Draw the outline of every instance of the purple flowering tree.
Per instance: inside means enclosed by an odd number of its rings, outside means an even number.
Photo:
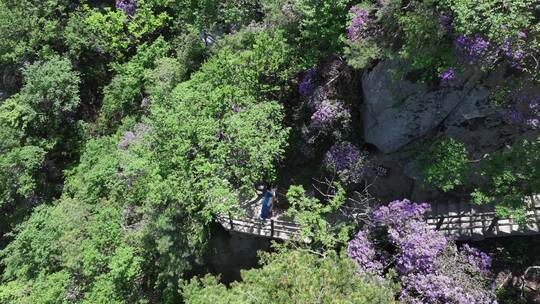
[[[495,44],[485,39],[479,34],[469,36],[461,34],[456,37],[454,41],[454,45],[461,60],[469,64],[475,64],[479,63],[486,67],[492,67],[495,61],[498,56],[498,50]]]
[[[116,6],[115,4],[116,9],[122,10],[125,14],[131,17],[135,15],[136,9],[136,0],[116,0]]]
[[[386,39],[388,35],[383,29],[383,25],[377,18],[375,13],[376,9],[375,6],[364,3],[365,4],[354,6],[350,9],[350,21],[347,28],[347,37],[345,55],[349,64],[355,68],[364,68],[368,66],[375,60],[385,57],[384,53],[391,43],[391,39]]]
[[[363,8],[357,6],[353,6],[350,10],[351,16],[352,14],[351,20],[348,27],[348,34],[347,36],[350,41],[355,41],[369,37],[369,31],[370,20],[369,11]]]
[[[523,94],[519,94],[513,101],[510,107],[506,111],[505,119],[508,123],[524,126],[528,128],[536,130],[540,129],[540,95]]]
[[[355,262],[361,275],[366,273],[382,277],[392,269],[397,273],[396,280],[401,286],[400,299],[401,303],[468,303],[487,304],[496,303],[495,296],[490,287],[491,282],[489,268],[492,263],[489,256],[465,244],[459,251],[454,243],[441,233],[431,229],[423,219],[423,215],[430,207],[426,204],[419,204],[413,203],[408,200],[391,202],[386,206],[381,206],[372,213],[371,224],[364,230],[359,232],[349,243],[347,253]]]
[[[506,62],[511,67],[517,70],[524,70],[527,65],[526,61],[527,55],[531,55],[531,50],[527,50],[527,41],[528,35],[524,32],[520,31],[514,35],[509,35],[504,38],[502,42],[488,41],[481,34],[469,35],[465,35],[461,34],[456,37],[454,41],[454,45],[458,55],[463,62],[470,64],[480,64],[484,67],[489,68],[493,68],[498,62]]]
[[[525,58],[527,54],[525,41],[527,35],[521,31],[521,35],[519,34],[515,37],[506,37],[500,47],[500,51],[502,56],[504,56],[506,62],[513,68],[519,70],[523,70],[525,65]]]
[[[455,77],[455,72],[453,68],[451,67],[444,71],[439,74],[439,79],[444,83],[448,82],[454,79]]]
[[[358,182],[365,176],[366,162],[366,156],[356,147],[349,142],[341,142],[333,145],[325,156],[324,163],[326,167],[336,172],[344,182]]]
[[[307,70],[305,75],[301,81],[299,85],[299,91],[303,96],[307,96],[313,91],[314,85],[314,76],[316,75],[317,69],[315,68],[311,68]]]
[[[145,136],[150,132],[150,128],[146,125],[142,123],[137,123],[133,129],[134,130],[129,130],[124,133],[117,145],[118,150],[127,151],[131,145],[142,144]]]
[[[350,122],[351,116],[350,112],[347,108],[344,103],[338,100],[328,100],[326,99],[314,105],[314,111],[311,117],[310,127],[326,133],[330,131],[336,131],[334,130],[340,126],[336,124],[340,122],[342,127],[347,127],[349,122]]]
[[[452,23],[453,21],[451,17],[447,15],[443,15],[439,16],[439,23],[441,27],[447,34],[452,32]]]

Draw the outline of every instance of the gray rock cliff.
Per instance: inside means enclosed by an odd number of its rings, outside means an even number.
[[[490,91],[477,83],[477,75],[470,71],[465,75],[449,84],[430,91],[427,86],[421,83],[413,83],[404,79],[398,79],[394,72],[400,69],[401,63],[393,61],[384,61],[379,64],[371,71],[364,73],[362,80],[364,103],[363,120],[365,141],[374,145],[384,153],[394,152],[442,125],[449,125],[460,124],[468,120],[490,114],[493,110],[487,106],[486,101]]]

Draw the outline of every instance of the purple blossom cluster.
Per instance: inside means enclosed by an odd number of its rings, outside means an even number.
[[[356,182],[364,176],[365,168],[365,157],[355,146],[348,142],[341,142],[333,145],[325,155],[324,164],[339,174],[344,181]]]
[[[524,67],[524,60],[527,54],[524,48],[525,46],[525,41],[527,38],[527,34],[523,32],[519,31],[516,35],[516,37],[506,37],[501,45],[500,50],[502,54],[510,65],[512,67],[518,70],[522,70]]]
[[[525,52],[522,47],[518,45],[514,47],[512,47],[510,43],[506,41],[505,41],[501,47],[501,49],[507,61],[509,62],[510,66],[518,70],[522,70],[523,68],[522,63],[525,56]]]
[[[540,95],[521,94],[517,96],[517,97],[511,108],[507,109],[505,117],[506,121],[512,124],[524,125],[525,126],[534,129],[540,129]]]
[[[148,108],[150,106],[151,102],[150,98],[146,96],[142,99],[141,104],[141,108]]]
[[[350,113],[345,107],[343,103],[339,101],[335,101],[323,100],[323,101],[315,105],[315,111],[311,117],[311,127],[321,129],[330,128],[334,122],[341,118],[346,118],[350,117]]]
[[[439,18],[439,22],[442,28],[446,33],[450,33],[452,30],[452,23],[453,21],[451,17],[447,15],[441,15]]]
[[[408,200],[390,202],[389,206],[382,206],[373,212],[373,224],[388,227],[388,240],[399,249],[400,253],[396,258],[396,268],[400,274],[406,274],[415,271],[432,271],[436,257],[444,250],[449,241],[441,234],[431,229],[422,219],[423,214],[429,210],[429,205],[425,203],[420,204],[412,203]]]
[[[342,142],[340,143],[334,144],[326,154],[325,159],[325,164],[330,167],[334,168],[337,172],[341,172],[353,168],[360,160],[360,151],[355,146],[348,142]]]
[[[124,151],[128,150],[129,146],[134,144],[138,144],[142,143],[144,136],[148,134],[150,130],[150,129],[147,125],[140,123],[136,125],[135,126],[133,130],[134,131],[129,130],[125,132],[120,140],[117,145],[117,148]]]
[[[383,268],[383,264],[378,257],[377,253],[368,238],[367,233],[363,231],[359,231],[353,239],[349,243],[347,249],[347,255],[357,263],[359,272],[367,272],[379,275],[382,275]]]
[[[409,200],[405,199],[401,201],[394,201],[390,203],[386,206],[381,206],[373,212],[372,217],[374,222],[378,225],[389,226],[393,226],[395,227],[406,223],[413,220],[421,220],[423,215],[429,210],[429,205],[426,203],[416,204],[418,203],[411,203]]]
[[[134,16],[136,11],[136,0],[116,0],[116,6],[115,4],[116,9],[122,10],[126,15],[130,16]]]
[[[306,74],[301,81],[299,85],[299,91],[301,95],[307,96],[310,94],[313,89],[314,85],[314,79],[313,79],[317,71],[317,69],[315,68],[311,68],[306,71]]]
[[[241,112],[241,107],[237,104],[233,104],[231,107],[231,109],[233,113],[237,113]]]
[[[404,303],[473,303],[488,304],[495,303],[495,297],[489,286],[489,269],[491,261],[488,255],[468,246],[463,246],[462,250],[458,251],[454,243],[439,232],[431,229],[423,219],[423,215],[430,209],[426,203],[419,204],[413,203],[408,200],[392,202],[375,210],[372,215],[372,224],[365,230],[360,232],[349,243],[346,254],[354,260],[361,273],[368,273],[381,277],[389,268],[393,267],[398,275],[397,279],[401,286],[400,301]],[[379,242],[375,243],[370,240],[377,238]]]
[[[370,18],[368,10],[361,8],[357,6],[353,6],[350,10],[352,17],[348,29],[348,39],[354,42],[360,39],[366,39],[369,35],[368,31],[369,27]]]
[[[471,247],[467,244],[462,245],[462,252],[463,260],[467,261],[468,264],[476,271],[484,275],[488,275],[489,273],[492,261],[491,257],[485,253],[475,248]]]
[[[504,60],[506,62],[513,68],[519,70],[523,70],[525,65],[525,59],[527,55],[526,45],[525,43],[528,36],[525,32],[519,31],[516,35],[505,37],[502,43],[497,43],[484,39],[480,34],[470,35],[458,35],[454,41],[454,45],[458,53],[462,55],[466,63],[471,64],[480,63],[486,67],[492,67],[496,62]]]
[[[446,70],[440,73],[439,75],[439,79],[443,82],[447,82],[453,80],[455,77],[455,72],[453,68],[451,67]]]
[[[412,221],[401,228],[395,227],[389,228],[389,237],[393,244],[400,249],[400,253],[396,259],[396,270],[402,274],[406,274],[416,272],[429,272],[434,271],[435,266],[435,261],[440,253],[444,250],[448,243],[448,241],[445,236],[433,230],[424,221]]]
[[[424,298],[431,299],[444,299],[446,300],[455,299],[464,294],[462,290],[451,289],[446,287],[452,285],[452,280],[450,277],[427,273],[420,274],[412,274],[403,278],[403,285],[406,286],[401,292],[400,297],[401,301],[407,303],[425,303],[420,299]],[[472,302],[460,302],[458,303],[474,303]],[[445,302],[444,303],[456,303],[454,302]]]
[[[419,274],[412,274],[402,278],[402,286],[404,286],[400,294],[400,302],[414,304],[439,303],[474,304],[493,304],[497,303],[492,294],[486,292],[475,290],[465,290],[455,284],[455,279],[449,276],[435,273],[423,273]]]
[[[487,58],[492,56],[494,52],[492,44],[488,41],[484,39],[481,35],[477,34],[472,36],[468,36],[460,34],[456,37],[454,41],[454,45],[458,52],[464,56],[464,60],[471,65],[480,61],[486,61]]]
[[[325,101],[320,104],[319,105],[316,110],[311,117],[312,125],[313,126],[324,126],[328,125],[332,123],[336,115],[336,110],[334,106],[327,101]]]

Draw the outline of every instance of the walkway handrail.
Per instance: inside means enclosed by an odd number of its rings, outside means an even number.
[[[428,224],[435,229],[440,231],[459,240],[480,239],[488,237],[497,237],[513,235],[525,235],[540,234],[540,196],[536,196],[532,198],[533,208],[527,212],[535,221],[524,226],[519,225],[510,218],[501,218],[497,217],[491,206],[477,206],[461,201],[449,201],[432,203],[433,207],[430,213],[426,214],[425,219]],[[291,220],[291,221],[272,218],[265,220],[248,216],[235,219],[229,212],[229,216],[216,216],[216,218],[226,230],[279,239],[294,239],[299,237],[301,233],[301,229],[300,225]]]

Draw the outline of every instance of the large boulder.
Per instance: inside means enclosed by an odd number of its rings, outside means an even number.
[[[452,82],[435,90],[430,90],[425,84],[412,82],[397,76],[398,72],[404,68],[403,63],[395,61],[383,61],[372,70],[363,74],[362,83],[364,102],[363,120],[365,141],[374,145],[384,153],[394,152],[416,139],[423,136],[438,127],[450,117],[457,123],[461,118],[468,119],[473,117],[480,117],[486,114],[484,110],[474,108],[487,98],[490,91],[478,84],[478,74],[471,71],[467,72]]]
[[[502,147],[515,141],[520,136],[519,128],[504,121],[502,110],[498,110],[493,107],[485,95],[486,98],[473,99],[469,98],[462,101],[446,119],[443,124],[445,135],[455,139],[464,144],[467,148],[470,157],[479,158],[485,154],[498,150]]]

